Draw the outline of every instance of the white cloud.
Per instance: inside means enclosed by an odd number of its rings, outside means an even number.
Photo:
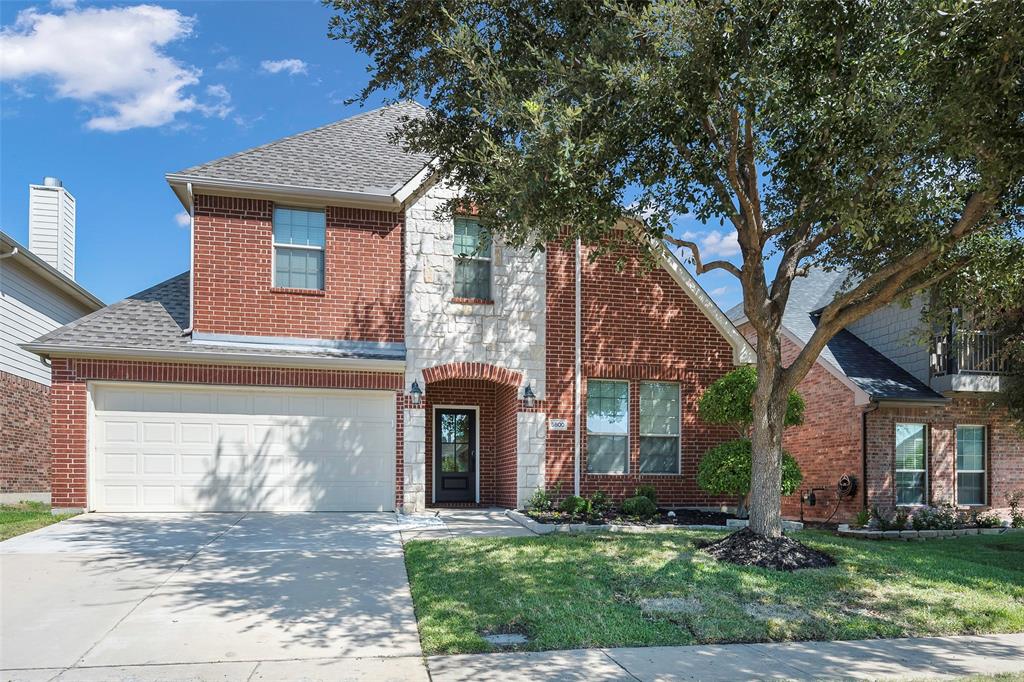
[[[234,110],[230,105],[231,95],[223,84],[208,85],[206,89],[206,94],[211,98],[209,102],[204,104],[197,104],[197,109],[207,116],[211,116],[224,119]]]
[[[53,8],[57,9],[66,10],[74,8],[77,4],[77,0],[51,0],[50,4]]]
[[[241,66],[241,61],[237,56],[231,55],[216,64],[215,68],[219,70],[230,71],[237,71]]]
[[[291,75],[303,74],[307,73],[308,64],[302,60],[294,58],[289,59],[273,60],[265,60],[261,62],[261,67],[264,71],[274,74],[285,72]]]
[[[714,230],[701,237],[700,241],[701,255],[702,259],[719,258],[726,258],[739,255],[740,251],[737,238],[737,234],[735,230],[725,234],[717,230]]]
[[[57,0],[64,13],[44,13],[33,7],[21,11],[13,24],[0,30],[0,80],[13,81],[44,77],[51,81],[57,96],[84,102],[95,110],[85,127],[95,130],[114,132],[140,127],[156,127],[172,122],[177,114],[195,111],[208,116],[220,116],[226,101],[215,91],[211,103],[200,102],[186,90],[200,81],[201,70],[173,59],[163,51],[166,45],[192,36],[195,19],[172,9],[149,5],[80,8],[68,0]]]
[[[709,293],[712,297],[719,297],[731,292],[733,287],[725,286],[721,286],[711,290]]]
[[[189,228],[191,223],[190,215],[187,211],[183,211],[178,212],[175,216],[175,221],[178,226],[182,228]]]

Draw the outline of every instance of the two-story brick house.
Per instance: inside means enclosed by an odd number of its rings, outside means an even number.
[[[941,334],[929,340],[923,334],[922,310],[927,296],[922,293],[905,306],[899,301],[868,315],[834,337],[798,388],[807,402],[804,425],[787,430],[784,442],[800,463],[805,476],[801,493],[782,500],[784,515],[822,521],[839,506],[832,520],[848,521],[865,505],[890,511],[899,506],[912,510],[917,505],[948,503],[975,510],[994,509],[1006,512],[1005,493],[1024,489],[1024,437],[994,397],[1003,379],[995,338],[989,334],[970,330]],[[848,283],[846,273],[815,270],[794,282],[783,324],[785,362],[793,357],[814,332],[817,314]],[[843,473],[856,477],[860,485],[856,495],[838,500],[836,484]],[[739,305],[728,314],[746,335],[753,335]],[[815,490],[815,507],[805,504],[810,491]]]
[[[727,433],[697,422],[696,401],[707,385],[753,354],[745,339],[668,250],[659,248],[656,268],[646,268],[624,247],[630,265],[620,273],[613,257],[590,258],[588,248],[554,243],[541,253],[519,252],[500,243],[471,214],[442,220],[434,210],[455,190],[431,174],[430,158],[404,152],[387,138],[403,117],[420,115],[423,109],[412,103],[390,106],[166,176],[192,219],[191,270],[39,338],[25,347],[49,358],[53,369],[53,506],[95,510],[417,510],[432,504],[520,505],[536,487],[561,484],[563,491],[629,493],[642,481],[656,484],[665,503],[704,506],[728,501],[707,498],[694,484],[698,457]]]

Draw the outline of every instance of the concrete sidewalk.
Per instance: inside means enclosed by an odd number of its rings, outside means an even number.
[[[952,678],[1024,671],[1024,638],[1023,634],[835,642],[816,642],[604,649],[442,656],[427,658],[432,682],[495,680],[635,680],[667,682],[678,680],[722,681],[780,679],[878,679],[895,678],[907,680]]]

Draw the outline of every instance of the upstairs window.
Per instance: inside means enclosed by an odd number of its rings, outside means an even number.
[[[274,287],[315,290],[324,290],[325,215],[323,211],[275,207],[273,221],[274,273],[273,282]]]
[[[680,393],[679,384],[666,382],[640,382],[640,439],[639,470],[640,474],[679,474]]]
[[[587,386],[587,469],[588,473],[623,474],[628,472],[628,403],[629,389],[627,381],[589,380]]]
[[[455,259],[454,298],[491,300],[491,273],[492,241],[486,229],[481,226],[477,220],[466,218],[456,218],[454,222],[454,251]]]
[[[957,503],[961,505],[985,505],[986,499],[986,431],[984,426],[962,425],[957,427],[956,436],[957,456],[956,460],[957,482]]]
[[[926,503],[926,492],[927,480],[926,461],[927,453],[926,436],[927,430],[925,424],[896,424],[895,471],[896,505],[918,505]]]

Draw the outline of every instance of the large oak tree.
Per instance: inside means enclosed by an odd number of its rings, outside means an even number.
[[[780,459],[787,395],[805,375],[829,339],[843,327],[893,301],[934,285],[972,262],[999,271],[1006,262],[979,259],[987,236],[1019,241],[1024,160],[1024,15],[1017,0],[851,0],[792,2],[765,0],[614,1],[325,0],[334,11],[328,32],[370,57],[369,81],[362,94],[426,101],[431,113],[404,126],[406,145],[437,156],[438,172],[460,187],[490,228],[512,245],[541,249],[552,240],[580,238],[585,244],[605,245],[626,211],[643,218],[631,234],[641,246],[662,238],[684,251],[699,274],[720,269],[739,278],[746,316],[756,332],[758,386],[754,399],[751,528],[771,537],[780,533]],[[782,362],[780,326],[792,283],[810,267],[845,268],[852,273],[845,286],[820,313],[815,333],[788,367]],[[736,229],[741,255],[738,262],[704,259],[697,244],[672,235],[677,217],[686,213]]]

